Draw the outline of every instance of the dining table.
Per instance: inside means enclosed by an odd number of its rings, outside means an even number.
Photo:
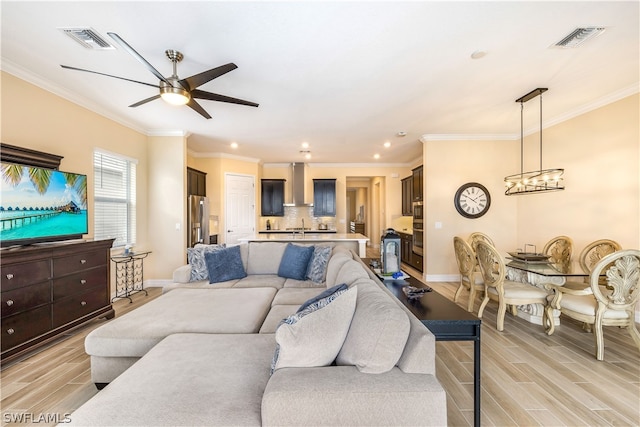
[[[545,260],[529,261],[516,258],[511,256],[507,256],[505,266],[505,275],[507,280],[528,284],[552,292],[547,289],[546,285],[550,284],[558,286],[564,286],[567,282],[584,283],[584,287],[589,287],[588,281],[589,273],[585,272],[578,261],[571,261],[567,263],[555,263]],[[544,308],[544,304],[528,304],[517,307],[517,315],[522,318],[534,324],[543,325]],[[553,321],[556,326],[560,324],[560,314],[559,310],[554,310]]]

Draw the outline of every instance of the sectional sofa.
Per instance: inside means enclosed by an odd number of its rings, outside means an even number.
[[[160,297],[95,329],[86,337],[85,348],[91,359],[92,379],[102,390],[70,415],[72,425],[155,425],[295,425],[446,425],[446,395],[435,376],[435,337],[385,287],[355,253],[339,246],[308,246],[274,242],[253,242],[229,248],[202,246],[190,253],[191,264],[175,270],[174,281]]]

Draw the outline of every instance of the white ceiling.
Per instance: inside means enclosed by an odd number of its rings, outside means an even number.
[[[188,149],[198,153],[225,153],[272,162],[305,161],[299,151],[302,142],[309,142],[313,163],[414,163],[421,155],[420,138],[510,138],[518,141],[520,130],[520,106],[514,100],[538,87],[547,87],[543,107],[545,126],[620,98],[638,92],[640,69],[639,2],[577,1],[557,2],[360,1],[160,2],[1,1],[2,34],[2,69],[146,134],[160,134],[180,131],[189,134]],[[158,93],[154,88],[107,77],[62,69],[63,64],[156,84],[158,79],[124,50],[89,51],[61,33],[59,27],[91,27],[111,42],[106,32],[116,32],[165,76],[171,75],[171,65],[163,51],[176,48],[186,56],[177,69],[181,79],[233,61],[239,68],[200,87],[204,90],[260,103],[259,108],[209,101],[199,101],[213,118],[208,121],[186,106],[173,108],[159,99],[134,109],[127,106]],[[606,26],[605,33],[574,49],[549,48],[579,26]],[[538,99],[525,104],[525,132],[539,128]],[[470,55],[479,49],[488,52],[482,59],[471,59]],[[401,130],[408,134],[403,139],[395,135]],[[232,141],[240,145],[236,150],[229,147]],[[387,140],[392,148],[382,148]]]

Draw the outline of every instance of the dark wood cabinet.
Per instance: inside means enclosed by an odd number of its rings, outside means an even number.
[[[357,233],[365,235],[365,224],[364,222],[360,222],[350,221],[350,233]]]
[[[423,256],[417,254],[413,252],[413,236],[414,235],[402,232],[397,232],[401,238],[401,258],[402,262],[408,265],[421,272],[423,271]]]
[[[284,205],[285,179],[261,179],[261,216],[284,216]]]
[[[420,166],[412,170],[412,178],[413,182],[412,189],[413,187],[412,201],[423,201],[423,166]]]
[[[187,167],[187,195],[191,195],[206,196],[206,173],[192,168]]]
[[[409,176],[401,180],[402,188],[402,216],[412,216],[413,214],[412,204],[413,200],[413,176]]]
[[[318,217],[327,216],[336,216],[336,179],[313,179],[314,197],[314,216]]]
[[[109,257],[113,239],[95,241],[83,241],[40,244],[2,250],[0,260],[2,270],[1,279],[1,359],[2,363],[12,360],[32,349],[49,341],[64,332],[97,317],[113,318],[114,314],[110,301],[110,280]]]

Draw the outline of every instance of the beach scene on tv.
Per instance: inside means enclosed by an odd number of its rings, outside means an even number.
[[[0,193],[0,241],[44,239],[59,236],[75,236],[87,233],[87,184],[85,175],[63,172],[54,170],[7,163],[0,163],[2,177]]]

